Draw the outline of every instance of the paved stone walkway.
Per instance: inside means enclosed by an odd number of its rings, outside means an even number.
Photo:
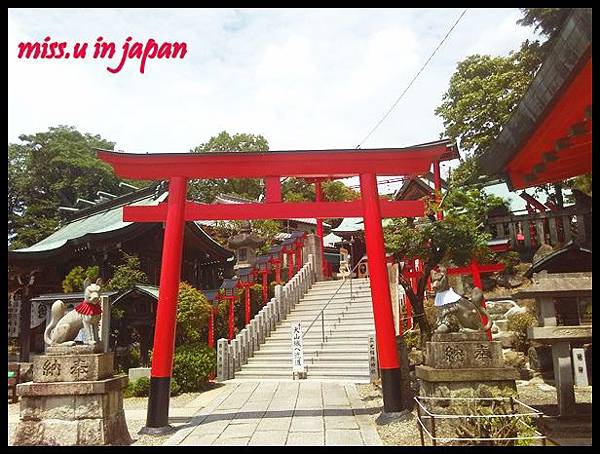
[[[308,381],[285,382],[271,381],[256,382],[229,382],[214,400],[201,410],[183,427],[167,441],[165,445],[313,445],[383,445],[381,440],[364,404],[361,400],[354,384]]]

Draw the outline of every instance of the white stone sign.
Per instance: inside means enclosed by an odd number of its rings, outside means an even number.
[[[583,348],[572,348],[572,352],[574,373],[574,379],[575,385],[580,386],[589,386],[587,371],[587,367],[585,357],[585,352]]]
[[[376,381],[379,377],[378,368],[377,353],[375,335],[371,333],[368,338],[369,360],[369,368],[370,382],[372,383]]]
[[[305,368],[303,356],[302,331],[300,322],[296,322],[291,324],[292,346],[292,373],[299,373],[303,374],[305,372]]]

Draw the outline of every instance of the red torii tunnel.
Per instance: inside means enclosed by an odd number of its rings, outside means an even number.
[[[371,280],[371,286],[379,365],[381,372],[385,412],[395,412],[403,409],[400,393],[400,368],[397,353],[381,220],[385,217],[423,217],[425,208],[423,201],[390,201],[379,199],[376,176],[421,175],[429,170],[432,163],[453,147],[448,139],[404,148],[313,150],[256,152],[222,152],[174,154],[134,154],[97,150],[98,157],[112,166],[118,177],[147,180],[169,180],[169,199],[157,206],[133,206],[124,208],[124,222],[166,222],[163,247],[159,298],[156,318],[148,411],[145,431],[160,432],[168,427],[169,391],[172,371],[175,336],[177,299],[180,276],[184,222],[193,220],[270,219],[282,219],[308,217],[319,219],[337,217],[363,217]],[[217,178],[263,178],[266,185],[266,202],[234,205],[206,204],[186,201],[187,183],[189,179],[212,179]],[[333,179],[350,177],[359,175],[362,200],[347,202],[281,202],[280,177],[290,176],[307,179]]]

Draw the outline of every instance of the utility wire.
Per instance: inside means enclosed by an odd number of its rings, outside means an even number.
[[[363,139],[356,147],[358,150],[361,146],[372,134],[382,123],[389,115],[393,110],[421,73],[425,68],[436,53],[462,18],[468,9],[467,7],[462,13],[447,33],[421,68],[398,98],[381,119]]]

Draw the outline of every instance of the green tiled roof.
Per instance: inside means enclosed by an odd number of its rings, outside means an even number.
[[[119,230],[127,227],[133,223],[123,221],[123,206],[120,206],[107,209],[76,220],[66,225],[43,240],[29,247],[11,251],[11,253],[21,253],[40,252],[54,250],[64,246],[69,240],[76,240],[86,235],[104,233]],[[145,205],[156,205],[166,199],[167,192],[165,192],[155,199],[153,194],[137,201],[127,204],[128,206]]]

